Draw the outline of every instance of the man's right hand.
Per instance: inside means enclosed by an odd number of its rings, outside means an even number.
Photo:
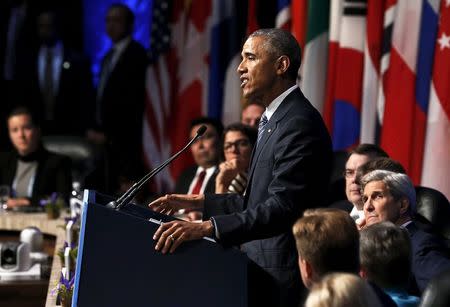
[[[147,206],[154,211],[168,215],[173,214],[177,212],[181,209],[190,210],[203,210],[204,196],[203,194],[196,195],[196,194],[189,195],[183,194],[168,194],[164,196],[159,198],[152,202]]]

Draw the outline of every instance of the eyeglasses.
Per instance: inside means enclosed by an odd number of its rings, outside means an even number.
[[[344,173],[343,171],[343,176],[346,178],[351,178],[355,176],[356,174],[356,170],[349,169],[345,169]]]
[[[241,139],[234,142],[228,142],[224,143],[224,151],[228,152],[233,150],[233,147],[235,147],[239,149],[243,149],[248,147],[250,144],[249,140],[245,139]]]

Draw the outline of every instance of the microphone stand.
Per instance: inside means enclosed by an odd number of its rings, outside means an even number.
[[[138,192],[144,184],[145,184],[153,177],[157,174],[169,164],[194,143],[194,142],[204,134],[207,129],[206,125],[202,125],[197,131],[195,137],[190,140],[182,149],[163,163],[151,171],[142,178],[137,182],[132,185],[125,193],[120,196],[117,200],[110,202],[105,206],[112,209],[119,210],[129,203],[134,197]]]

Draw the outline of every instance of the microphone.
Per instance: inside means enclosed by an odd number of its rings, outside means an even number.
[[[204,134],[207,129],[206,125],[201,125],[198,129],[195,136],[179,151],[160,165],[151,171],[142,178],[137,182],[132,185],[125,193],[120,196],[117,200],[110,202],[105,206],[112,209],[119,210],[130,202],[138,192],[140,188],[169,164],[188,148],[199,138]]]

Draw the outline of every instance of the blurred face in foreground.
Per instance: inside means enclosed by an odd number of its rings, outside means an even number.
[[[263,107],[256,104],[249,104],[242,112],[242,118],[241,122],[246,125],[253,127],[253,128],[257,129],[259,124],[260,119],[265,110]]]

